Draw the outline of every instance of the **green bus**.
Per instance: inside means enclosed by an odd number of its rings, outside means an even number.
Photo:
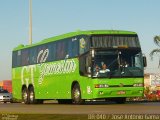
[[[72,32],[47,39],[43,40],[38,43],[30,45],[20,45],[13,50],[12,57],[12,73],[13,95],[15,99],[23,100],[25,104],[41,103],[45,100],[49,100],[53,99],[58,100],[59,103],[66,103],[81,104],[88,100],[104,99],[105,100],[109,99],[114,101],[118,103],[124,103],[127,97],[138,97],[143,96],[144,84],[144,68],[146,65],[146,60],[142,53],[138,35],[134,32],[118,30],[91,30],[89,31],[80,31]]]

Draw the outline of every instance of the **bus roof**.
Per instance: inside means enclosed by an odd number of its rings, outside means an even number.
[[[68,33],[53,37],[45,39],[37,43],[30,45],[25,45],[21,44],[19,45],[15,48],[12,50],[14,51],[22,49],[29,48],[35,46],[40,45],[54,41],[56,41],[67,38],[72,37],[79,35],[93,35],[98,34],[96,35],[105,34],[109,34],[107,35],[112,34],[122,34],[120,35],[125,34],[133,34],[133,35],[137,33],[131,31],[117,30],[93,30],[83,31],[79,30],[75,32],[72,32]]]

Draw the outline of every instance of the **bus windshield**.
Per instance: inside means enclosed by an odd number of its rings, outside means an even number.
[[[113,77],[111,78],[118,77],[142,77],[143,75],[143,67],[142,54],[140,50],[128,50],[124,49],[126,50],[118,50],[100,51],[96,51],[93,68],[93,77]]]

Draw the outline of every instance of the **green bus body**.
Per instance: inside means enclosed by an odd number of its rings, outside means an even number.
[[[106,99],[108,98],[113,99],[122,103],[128,97],[138,97],[143,96],[143,85],[144,81],[143,74],[143,58],[141,53],[141,49],[138,38],[137,34],[135,32],[112,30],[93,30],[91,31],[79,31],[66,34],[44,40],[36,44],[24,46],[25,45],[20,45],[13,50],[12,65],[12,75],[13,93],[13,97],[17,99],[24,99],[26,103],[33,103],[37,100],[41,100],[56,99],[60,102],[72,99],[75,103],[82,103],[83,100],[94,99]],[[95,64],[101,65],[103,63],[107,63],[110,70],[108,73],[101,70],[95,73],[94,68]],[[122,60],[124,57],[130,65],[130,67],[122,66]],[[100,62],[101,59],[104,62]]]

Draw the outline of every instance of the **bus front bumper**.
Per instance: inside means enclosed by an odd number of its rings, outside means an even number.
[[[106,98],[121,97],[143,97],[144,93],[143,90],[144,92],[144,88],[142,87],[131,87],[125,88],[122,87],[118,88],[95,88],[93,95],[93,98]]]

